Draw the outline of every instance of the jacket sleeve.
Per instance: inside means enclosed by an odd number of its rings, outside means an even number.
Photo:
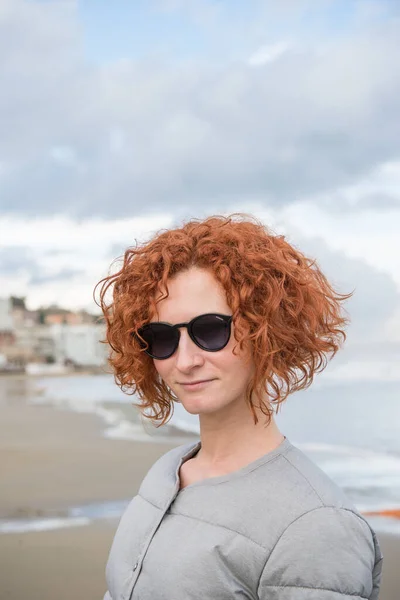
[[[281,536],[270,553],[261,576],[258,588],[258,596],[260,600],[378,600],[383,558],[374,532],[366,521],[351,510],[332,507],[320,507],[303,515],[290,524]]]

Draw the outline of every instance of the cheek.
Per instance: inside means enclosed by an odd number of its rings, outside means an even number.
[[[250,353],[243,350],[239,352],[239,347],[237,350],[238,354],[234,355],[231,349],[227,352],[219,357],[219,360],[214,364],[218,367],[230,377],[236,380],[242,380],[250,377],[254,369],[254,362]]]
[[[231,362],[233,366],[243,369],[250,369],[254,363],[253,354],[253,348],[251,343],[247,341],[244,344],[242,348],[241,348],[236,340],[234,340],[233,335],[226,349],[227,351],[226,356],[226,360]],[[233,350],[236,344],[235,353],[234,355]]]
[[[237,371],[237,376],[239,379],[249,381],[253,374],[255,370],[255,365],[253,356],[251,351],[248,347],[240,352],[239,356],[235,357],[235,364],[233,368]]]
[[[153,360],[154,368],[160,377],[165,380],[168,379],[168,375],[171,369],[169,365],[168,366],[169,361],[168,359],[164,361],[158,361],[154,359]]]

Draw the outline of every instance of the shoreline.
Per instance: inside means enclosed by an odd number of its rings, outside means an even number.
[[[112,375],[112,372],[109,372],[100,368],[89,368],[89,369],[63,372],[59,373],[55,372],[53,373],[49,372],[37,373],[29,373],[24,370],[20,371],[16,370],[14,371],[12,370],[8,371],[6,370],[0,371],[0,379],[25,378],[34,379],[46,377],[57,378],[61,377],[82,376],[108,375]]]
[[[139,418],[140,414],[134,403],[122,405],[125,410],[136,412],[136,417],[129,424],[133,429],[127,437],[107,435],[109,425],[102,415],[90,410],[77,411],[67,403],[59,402],[46,399],[37,403],[31,400],[40,395],[30,387],[30,381],[37,376],[19,376],[14,377],[13,382],[27,384],[28,397],[23,400],[25,416],[31,427],[49,430],[47,423],[52,421],[51,430],[56,426],[55,436],[65,435],[65,430],[79,431],[83,428],[90,427],[90,436],[87,440],[89,450],[93,451],[98,446],[102,446],[104,453],[104,441],[112,454],[118,451],[123,454],[136,449],[130,445],[159,445],[161,454],[178,445],[193,443],[199,441],[199,436],[192,432],[184,430],[171,423],[159,428],[149,426],[151,433],[143,427]],[[131,495],[110,496],[108,492],[94,498],[92,493],[85,494],[80,481],[79,486],[80,492],[69,502],[60,502],[56,495],[50,493],[50,498],[56,501],[51,505],[41,505],[27,506],[19,504],[13,508],[0,500],[0,534],[6,521],[13,521],[16,529],[18,520],[74,519],[74,512],[77,508],[83,515],[86,509],[105,515],[100,518],[107,518],[107,505],[110,505],[110,513],[115,513],[113,503],[122,504],[127,503]],[[360,511],[371,523],[374,528],[383,533],[400,534],[400,509],[387,508],[383,510]],[[1,407],[1,384],[5,382],[0,379],[0,407],[3,411],[3,422],[5,415],[4,410],[13,411],[16,407]],[[118,409],[119,403],[103,403],[103,408]],[[45,440],[41,439],[33,442],[36,452]],[[33,490],[30,486],[25,491],[24,498]],[[53,459],[60,448],[52,448]],[[31,493],[29,498],[35,502],[36,495]],[[70,445],[71,439],[64,439],[64,444]],[[88,428],[84,437],[79,434],[80,440],[87,436]],[[13,427],[12,416],[8,424]],[[6,377],[8,383],[12,382],[12,378]],[[27,523],[28,528],[35,524]],[[86,376],[85,372],[79,375]],[[114,446],[108,445],[114,442]]]
[[[63,530],[44,532],[34,532],[29,534],[0,536],[0,600],[19,600],[26,597],[32,600],[70,600],[70,598],[83,598],[87,600],[98,600],[104,597],[107,587],[105,576],[105,567],[116,527],[112,522],[101,522],[82,527],[73,527]],[[400,582],[398,571],[400,544],[396,537],[386,535],[379,539],[384,557],[383,576],[378,600],[398,600],[398,593]]]
[[[70,596],[92,600],[102,598],[106,590],[105,566],[120,515],[98,517],[104,503],[116,504],[129,501],[136,493],[147,471],[162,454],[179,445],[182,438],[170,435],[167,442],[157,441],[149,436],[148,441],[121,440],[104,437],[102,433],[104,424],[100,416],[92,413],[80,413],[50,404],[30,404],[28,400],[31,389],[28,381],[4,379],[0,380],[0,471],[2,475],[2,492],[0,496],[0,519],[14,519],[21,524],[23,520],[72,517],[68,525],[47,530],[0,533],[0,600],[19,600],[24,597],[33,600],[69,600]],[[376,529],[384,556],[384,569],[380,600],[398,600],[400,549],[400,536],[392,533],[382,533]],[[184,443],[195,443],[199,436],[187,435]],[[79,509],[77,513],[70,513],[73,507]]]
[[[133,497],[140,482],[152,464],[164,453],[182,443],[196,442],[196,438],[190,436],[177,438],[171,435],[161,441],[154,440],[150,435],[148,441],[123,440],[106,438],[102,435],[103,423],[98,415],[87,413],[78,413],[44,404],[19,407],[1,407],[2,417],[0,425],[0,469],[4,483],[0,501],[0,518],[7,519],[29,515],[66,514],[71,507],[100,502],[119,501]]]

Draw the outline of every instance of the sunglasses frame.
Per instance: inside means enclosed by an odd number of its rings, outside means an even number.
[[[210,352],[216,352],[222,350],[229,342],[231,335],[231,328],[230,326],[234,315],[226,315],[218,313],[204,313],[193,318],[191,321],[172,325],[170,323],[158,321],[154,323],[155,324],[165,325],[178,332],[177,341],[176,345],[172,352],[168,356],[160,358],[153,355],[146,349],[144,353],[157,360],[165,360],[170,357],[175,353],[179,346],[180,334],[179,328],[186,327],[191,340],[201,349]],[[195,338],[193,331],[193,327],[196,320],[207,316],[215,316],[221,318],[225,323],[229,325],[229,334],[226,343],[221,347],[215,350],[204,348]],[[134,337],[139,341],[140,345],[144,348],[143,342],[138,336],[144,330],[152,325],[153,322],[140,327],[137,333],[133,332]]]

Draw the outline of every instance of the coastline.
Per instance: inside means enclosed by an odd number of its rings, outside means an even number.
[[[109,439],[102,436],[103,422],[98,415],[76,412],[46,404],[28,404],[25,395],[29,382],[19,381],[7,388],[8,397],[0,396],[0,471],[2,475],[2,493],[0,497],[0,519],[19,521],[33,519],[38,520],[67,517],[72,506],[89,507],[94,504],[127,501],[134,496],[145,474],[158,457],[184,442],[189,443],[197,441],[197,436],[175,437],[171,432],[169,441],[141,441]],[[78,526],[71,526],[72,521],[65,526],[47,530],[6,533],[0,533],[0,600],[17,600],[28,597],[32,600],[60,600],[75,597],[91,600],[102,598],[106,590],[105,565],[119,518],[83,518]],[[400,551],[400,536],[377,531],[384,556],[384,569],[380,600],[398,600]]]
[[[108,375],[113,374],[109,371],[107,371],[105,366],[103,367],[91,367],[79,369],[71,369],[65,372],[47,371],[32,373],[25,371],[25,369],[20,369],[0,370],[0,379],[17,379],[23,377],[25,378],[38,379],[45,377],[51,377],[64,378],[74,376],[85,376]]]
[[[32,600],[68,600],[75,598],[90,600],[101,600],[106,592],[105,567],[116,526],[115,522],[103,521],[83,527],[72,527],[67,529],[18,535],[10,535],[0,536],[0,600],[21,600],[25,598]],[[400,551],[400,538],[386,533],[380,540],[384,558],[383,579],[378,600],[399,600],[399,579],[398,570]]]
[[[109,439],[102,436],[103,423],[97,415],[75,412],[46,405],[20,405],[1,406],[0,439],[0,468],[4,484],[0,500],[0,519],[63,514],[72,506],[97,502],[120,501],[132,497],[149,468],[161,455],[180,444],[195,441],[194,436],[176,437],[170,434],[170,441],[153,441],[150,436],[147,442],[129,440]]]
[[[128,500],[134,496],[145,474],[158,457],[179,444],[172,435],[170,443],[111,440],[102,436],[103,422],[94,414],[81,414],[47,405],[29,405],[17,398],[0,406],[0,466],[2,489],[0,496],[0,520],[17,522],[27,520],[42,522],[48,519],[62,519],[74,505],[86,506],[104,501],[117,502]],[[19,600],[23,598],[34,600],[61,600],[73,597],[95,600],[102,598],[106,590],[105,565],[120,515],[114,518],[87,519],[81,526],[57,527],[49,530],[0,533],[0,600]]]

